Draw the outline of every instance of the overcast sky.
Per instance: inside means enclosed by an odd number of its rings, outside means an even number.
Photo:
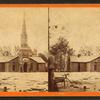
[[[80,47],[85,45],[90,46],[93,48],[97,47],[95,46],[100,46],[100,8],[51,8],[50,11],[50,25],[52,25],[52,29],[51,27],[50,32],[52,33],[51,38],[51,44],[54,44],[59,36],[62,36],[70,41],[70,43],[71,47],[72,47],[77,51],[78,51]],[[58,28],[56,29],[54,29],[53,25],[58,25]]]
[[[0,8],[0,46],[10,46],[12,47],[16,45],[20,45],[20,36],[22,32],[22,30],[23,16],[25,11],[26,25],[27,29],[28,41],[29,46],[33,49],[37,49],[39,53],[40,52],[47,52],[48,50],[48,25],[47,27],[48,23],[47,10],[46,8]]]
[[[50,26],[52,26],[50,30],[51,35],[50,44],[54,44],[59,36],[62,36],[70,41],[70,46],[74,48],[77,52],[78,51],[80,47],[86,45],[90,46],[94,48],[97,46],[100,46],[100,8],[50,8]],[[28,38],[28,42],[29,46],[33,49],[37,49],[39,53],[40,52],[47,52],[48,50],[48,9],[46,8],[0,8],[0,46],[10,46],[12,47],[16,45],[20,45],[20,36],[22,32],[23,15],[25,11],[26,17],[27,32]],[[57,25],[58,27],[56,30],[53,25]]]

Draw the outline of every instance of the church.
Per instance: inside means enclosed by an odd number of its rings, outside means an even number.
[[[21,44],[19,52],[17,56],[0,56],[0,72],[45,72],[47,69],[46,65],[47,65],[46,63],[41,57],[37,56],[37,53],[32,51],[27,42],[27,35],[26,28],[25,15],[24,18],[22,28],[21,40]]]

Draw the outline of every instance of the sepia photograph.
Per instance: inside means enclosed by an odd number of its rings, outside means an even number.
[[[48,31],[49,39],[48,45],[49,47],[49,53],[50,57],[48,58],[48,62],[49,66],[48,73],[49,77],[48,82],[48,87],[49,91],[64,92],[99,92],[100,90],[100,8],[91,8],[93,7],[87,8],[76,8],[72,7],[74,8],[50,8],[48,9],[49,13],[49,33]]]
[[[48,9],[42,8],[12,8],[8,8],[4,7],[6,8],[0,8],[0,92],[41,92],[48,91],[48,74],[47,70],[48,42]]]
[[[0,10],[0,92],[88,92],[99,92],[100,90],[100,52],[100,30],[99,26],[100,22],[100,8],[84,8],[86,7],[80,8],[81,7],[76,8],[72,7],[68,8],[68,7],[63,8],[57,7],[58,8],[48,7],[43,8],[41,7],[23,7],[25,8],[15,7],[6,8],[1,7]]]

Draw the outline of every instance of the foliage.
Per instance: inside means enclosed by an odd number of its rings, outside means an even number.
[[[12,50],[12,48],[8,46],[2,46],[4,47],[0,47],[0,55],[3,56],[7,56],[18,55],[20,47],[19,46],[15,46]]]
[[[55,43],[52,47],[51,45],[50,52],[52,55],[57,55],[58,53],[62,53],[63,55],[68,54],[69,55],[73,55],[74,51],[72,47],[71,49],[69,46],[69,42],[65,39],[63,37],[59,37],[57,43]]]
[[[96,49],[96,54],[99,55],[100,55],[100,46],[97,46]]]
[[[15,46],[13,50],[14,55],[18,55],[20,48],[19,46]]]
[[[66,59],[66,54],[67,56],[68,57],[69,57],[74,54],[74,52],[73,48],[70,48],[69,44],[69,40],[68,42],[65,38],[61,37],[59,37],[57,43],[55,43],[55,44],[51,46],[50,51],[50,52],[55,58],[56,63],[57,61],[58,69],[59,71],[63,71],[65,67]],[[68,58],[68,59],[69,59],[70,58]]]
[[[79,53],[80,55],[85,56],[89,56],[93,55],[93,53],[92,48],[88,46],[83,46],[85,47],[81,47]]]
[[[3,56],[11,56],[12,55],[11,50],[11,48],[10,47],[2,46],[4,47],[0,47],[0,54]]]

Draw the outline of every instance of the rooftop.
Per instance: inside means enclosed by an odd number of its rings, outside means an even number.
[[[42,58],[37,56],[32,56],[34,57],[30,57],[30,58],[38,63],[45,63],[45,62]]]
[[[0,56],[0,62],[8,62],[16,58],[18,56]]]
[[[89,62],[94,60],[98,58],[99,57],[100,57],[100,56],[80,56],[81,57],[75,56],[71,56],[71,62]]]

